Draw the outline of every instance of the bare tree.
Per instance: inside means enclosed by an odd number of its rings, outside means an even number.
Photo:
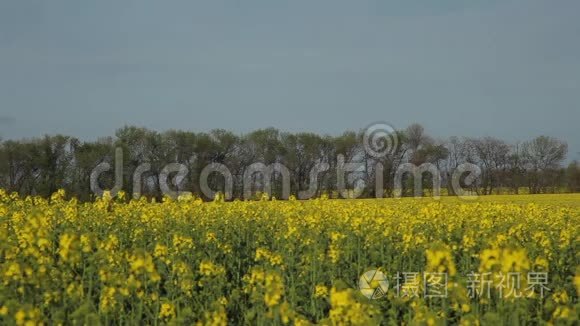
[[[509,145],[502,140],[492,137],[483,137],[485,138],[471,139],[470,143],[474,150],[475,155],[482,170],[482,184],[484,194],[491,194],[497,187],[501,186],[501,177],[507,169],[509,160],[510,149]]]
[[[528,186],[531,193],[536,193],[545,192],[547,187],[551,186],[555,187],[554,178],[557,177],[559,167],[566,157],[568,148],[567,143],[552,137],[545,136],[541,136],[523,144],[523,154],[527,162]]]

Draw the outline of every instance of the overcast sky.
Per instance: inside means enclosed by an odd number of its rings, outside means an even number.
[[[375,121],[387,121],[401,129],[413,122],[421,122],[434,137],[493,135],[511,141],[521,141],[542,134],[563,138],[570,144],[570,158],[580,158],[580,52],[580,0],[427,1],[299,0],[175,1],[43,1],[0,0],[0,136],[8,139],[61,133],[87,139],[110,135],[124,124],[144,126],[161,131],[174,128],[198,131],[221,127],[240,133],[271,126],[286,130],[337,134],[348,129],[358,130]]]

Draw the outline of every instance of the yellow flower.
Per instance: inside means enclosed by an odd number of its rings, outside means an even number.
[[[456,268],[451,253],[448,249],[435,249],[433,250],[430,249],[426,250],[427,264],[426,270],[429,272],[442,273],[446,273],[450,276],[454,276],[456,272]]]
[[[328,288],[324,285],[317,285],[315,288],[314,297],[316,298],[327,297],[328,295]]]
[[[375,318],[379,313],[374,306],[362,304],[355,299],[355,295],[353,289],[341,290],[337,290],[335,287],[331,288],[330,297],[331,309],[329,313],[329,318],[332,324],[341,325],[368,325],[376,323]]]
[[[224,306],[225,306],[229,303],[228,302],[227,298],[223,297],[221,297],[218,299],[218,303]]]
[[[202,275],[207,276],[217,276],[221,275],[225,273],[225,269],[221,266],[217,265],[210,261],[206,260],[205,260],[200,263],[199,270]]]
[[[14,317],[17,325],[23,325],[25,321],[26,317],[26,312],[23,310],[18,310],[15,315]]]
[[[116,295],[115,297],[116,291],[116,289],[112,287],[106,287],[102,292],[99,306],[103,311],[107,312],[115,308],[117,304]]]
[[[216,310],[208,311],[204,312],[203,317],[203,321],[196,322],[196,326],[224,326],[228,325],[228,322],[226,312],[223,306],[218,306]]]
[[[563,305],[565,305],[569,303],[569,298],[567,292],[564,290],[558,290],[560,291],[556,291],[552,296],[552,299],[557,303]]]
[[[580,295],[580,267],[577,267],[576,274],[573,280],[573,282],[576,288],[578,295]]]
[[[64,262],[69,262],[74,263],[80,261],[80,253],[78,250],[78,240],[76,236],[68,234],[64,234],[60,236],[59,245],[59,255]]]
[[[480,255],[480,271],[488,271],[492,270],[492,268],[498,264],[500,259],[501,254],[500,250],[496,249],[484,249]]]
[[[171,319],[175,317],[175,309],[173,305],[169,303],[162,303],[160,309],[159,314],[159,318],[162,319],[166,320]]]

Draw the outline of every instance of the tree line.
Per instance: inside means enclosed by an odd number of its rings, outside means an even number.
[[[480,166],[481,173],[476,181],[469,186],[480,195],[499,193],[548,193],[580,191],[580,164],[574,161],[565,166],[567,142],[544,135],[521,143],[510,143],[494,137],[451,137],[447,139],[437,139],[427,134],[421,125],[415,124],[396,132],[397,146],[382,157],[375,157],[366,152],[363,143],[363,131],[348,131],[338,136],[322,135],[307,132],[291,133],[272,128],[262,129],[240,135],[221,129],[204,132],[173,130],[160,132],[140,127],[126,126],[117,130],[114,136],[91,141],[82,141],[74,137],[59,135],[45,136],[41,138],[0,141],[0,188],[25,196],[30,195],[49,196],[59,189],[65,189],[68,194],[84,201],[91,200],[94,196],[90,188],[90,174],[96,166],[104,162],[114,163],[116,148],[123,149],[123,190],[132,196],[132,174],[143,163],[151,163],[150,170],[143,175],[141,195],[160,199],[159,175],[165,164],[177,162],[187,167],[188,173],[175,188],[190,191],[203,198],[198,181],[204,167],[214,162],[227,166],[234,177],[233,197],[242,197],[242,177],[246,168],[253,163],[260,162],[265,164],[282,163],[291,173],[291,194],[309,188],[312,170],[318,163],[327,163],[330,168],[319,176],[317,194],[335,193],[337,189],[337,156],[342,154],[345,162],[356,162],[361,166],[346,178],[347,186],[352,188],[360,180],[371,186],[376,180],[376,163],[383,165],[383,194],[376,194],[374,186],[365,188],[360,197],[393,196],[393,181],[398,168],[405,163],[419,164],[427,163],[434,164],[440,172],[442,184],[449,194],[453,194],[450,179],[454,169],[466,162]],[[212,189],[220,190],[224,185],[225,179],[217,173],[208,177]],[[101,175],[99,182],[104,189],[114,186],[114,172]],[[406,177],[404,194],[409,194],[414,179]],[[274,196],[279,191],[279,175],[272,178]],[[426,175],[424,185],[428,185],[430,176]],[[256,181],[259,186],[260,176],[256,174]]]

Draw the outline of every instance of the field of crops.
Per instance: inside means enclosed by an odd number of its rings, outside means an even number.
[[[189,324],[214,325],[237,324],[260,325],[283,324],[439,324],[540,324],[544,322],[578,324],[580,280],[579,259],[580,195],[491,196],[472,201],[453,199],[409,199],[277,201],[273,200],[204,203],[193,198],[157,203],[104,198],[88,204],[66,199],[61,191],[48,200],[37,198],[20,199],[0,191],[0,324],[70,323]],[[377,269],[386,279],[371,278],[361,283],[361,274]]]

